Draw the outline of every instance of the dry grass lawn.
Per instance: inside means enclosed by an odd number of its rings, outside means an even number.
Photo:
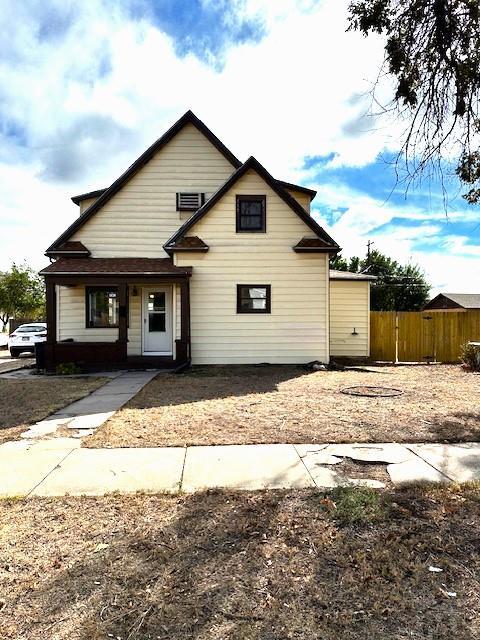
[[[0,637],[4,640],[192,640],[345,640],[399,638],[477,640],[480,636],[480,557],[478,553],[480,505],[478,487],[423,489],[376,493],[370,490],[340,489],[329,494],[306,490],[291,492],[200,493],[180,496],[112,496],[100,498],[35,499],[0,502]],[[438,567],[442,572],[429,572],[429,566]]]
[[[456,365],[380,367],[375,372],[335,371],[309,373],[299,367],[217,367],[197,369],[182,375],[165,374],[159,375],[85,443],[90,447],[142,447],[252,443],[280,443],[462,441],[480,441],[480,377]],[[358,385],[381,386],[401,389],[404,395],[388,398],[354,397],[340,393],[341,388]]]
[[[15,439],[32,424],[45,418],[49,415],[71,403],[87,395],[104,384],[106,380],[88,378],[66,379],[39,378],[35,379],[21,380],[0,379],[0,443]]]

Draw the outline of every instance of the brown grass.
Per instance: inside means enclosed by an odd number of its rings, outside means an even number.
[[[97,640],[111,638],[122,640],[250,640],[309,639],[343,640],[399,638],[475,640],[480,635],[480,557],[477,550],[480,510],[478,487],[451,489],[429,489],[376,493],[372,491],[341,489],[326,495],[313,491],[238,493],[221,492],[174,496],[37,499],[0,502],[0,638],[7,640]],[[430,565],[442,568],[441,574],[428,571]]]
[[[309,373],[298,367],[218,367],[199,369],[183,375],[162,374],[149,384],[90,439],[85,444],[90,447],[138,447],[257,443],[278,443],[468,441],[480,440],[480,377],[455,366],[378,367],[378,372],[334,371]],[[403,395],[390,398],[355,397],[339,393],[342,388],[356,385],[392,387],[403,390]]]
[[[29,380],[14,380],[0,379],[0,443],[15,439],[32,424],[45,418],[49,415],[71,403],[87,395],[104,384],[105,380],[88,378],[66,379],[37,378]]]

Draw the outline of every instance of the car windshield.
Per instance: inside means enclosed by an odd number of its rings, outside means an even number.
[[[46,326],[40,325],[26,325],[19,327],[16,331],[16,333],[38,333],[43,332],[46,330]]]

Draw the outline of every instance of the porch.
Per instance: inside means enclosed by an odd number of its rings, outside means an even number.
[[[93,370],[118,368],[175,367],[188,364],[190,360],[190,309],[189,280],[193,270],[189,267],[176,268],[170,259],[136,258],[61,258],[41,272],[46,282],[47,316],[47,340],[45,348],[46,369],[51,372],[61,363],[74,363],[83,370]]]

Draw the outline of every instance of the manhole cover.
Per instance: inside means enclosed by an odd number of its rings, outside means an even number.
[[[371,397],[392,397],[400,395],[404,392],[400,390],[392,388],[372,386],[354,386],[341,389],[341,393],[349,395]]]

